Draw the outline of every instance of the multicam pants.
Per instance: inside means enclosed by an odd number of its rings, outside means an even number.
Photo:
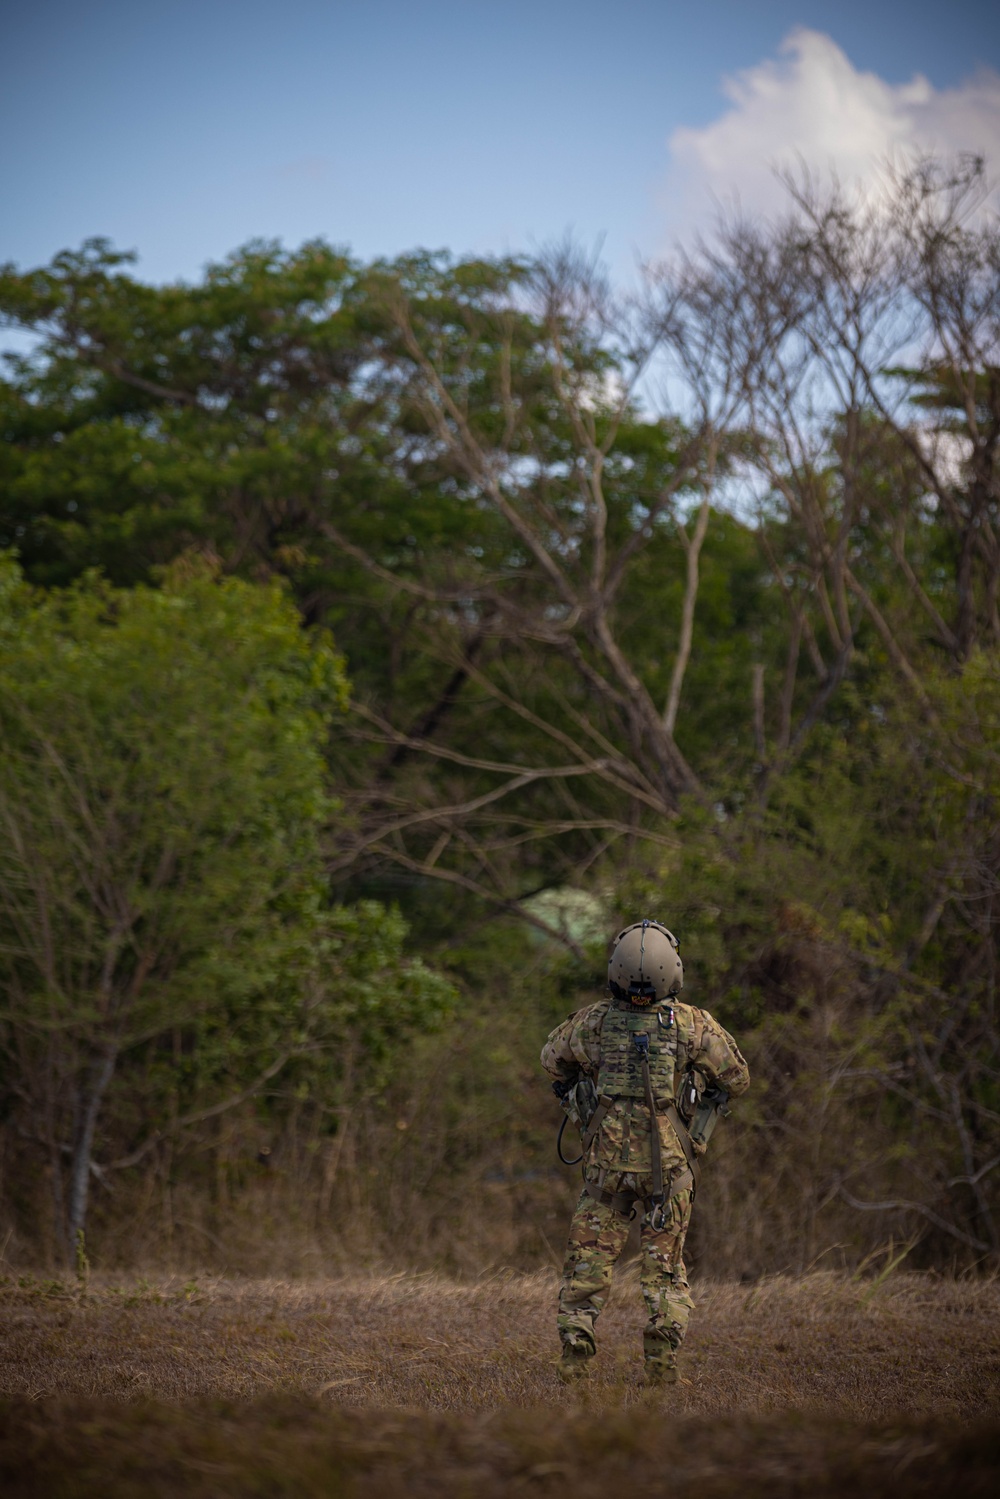
[[[592,1356],[596,1349],[594,1325],[608,1297],[613,1269],[627,1241],[631,1221],[608,1206],[600,1204],[583,1191],[572,1219],[559,1297],[558,1331],[564,1346],[576,1346]],[[683,1260],[683,1246],[691,1216],[692,1192],[686,1189],[670,1199],[670,1220],[664,1228],[654,1233],[647,1213],[641,1221],[641,1260],[640,1283],[649,1314],[643,1337],[644,1355],[647,1362],[673,1367],[693,1308]],[[604,1184],[615,1191],[634,1182],[641,1191],[650,1190],[645,1177],[609,1179]]]

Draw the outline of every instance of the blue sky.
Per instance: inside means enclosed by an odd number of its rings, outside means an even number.
[[[535,4],[310,0],[184,0],[0,3],[0,259],[32,266],[94,234],[140,252],[140,272],[151,279],[189,278],[254,235],[293,243],[319,234],[366,257],[427,245],[461,252],[518,250],[573,232],[589,244],[602,237],[611,267],[623,274],[636,254],[655,255],[692,230],[712,200],[738,191],[752,206],[768,207],[770,164],[789,146],[830,165],[850,136],[846,170],[910,140],[993,152],[1000,142],[1000,6],[994,3],[822,3],[644,0],[535,0]]]

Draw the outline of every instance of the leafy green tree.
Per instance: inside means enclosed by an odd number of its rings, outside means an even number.
[[[203,284],[147,287],[127,273],[128,258],[97,239],[26,276],[7,266],[0,275],[0,314],[6,323],[31,328],[41,340],[33,356],[13,360],[0,407],[5,442],[0,544],[17,547],[31,581],[64,584],[88,567],[98,566],[119,585],[150,579],[150,569],[201,542],[235,570],[294,568],[313,489],[333,472],[364,488],[365,461],[353,454],[350,436],[357,402],[351,382],[370,345],[354,307],[358,268],[347,256],[317,242],[289,255],[261,242],[209,270]]]
[[[536,863],[530,883],[542,885],[643,825],[615,806],[623,794],[640,810],[674,813],[679,794],[697,782],[673,734],[681,684],[689,661],[697,565],[710,513],[707,483],[690,542],[674,508],[677,495],[697,482],[710,435],[688,438],[677,421],[646,421],[633,400],[634,387],[664,336],[648,319],[632,341],[607,336],[612,308],[591,269],[567,256],[543,266],[420,255],[364,268],[318,243],[291,254],[253,245],[210,270],[201,286],[143,287],[103,242],[36,272],[0,276],[0,313],[41,336],[35,356],[14,362],[0,401],[7,445],[0,480],[0,536],[18,547],[31,580],[57,584],[96,564],[118,583],[131,583],[194,542],[244,576],[287,575],[307,620],[324,619],[346,652],[361,704],[373,700],[378,720],[340,767],[366,800],[360,837],[347,851],[354,874],[401,864],[405,878],[444,878],[475,896],[508,905],[525,888],[511,866],[517,850]],[[395,839],[378,788],[387,775],[409,798],[415,758],[406,740],[443,745],[459,802],[491,807],[473,840],[500,839],[483,864],[455,839],[427,861],[453,811],[444,807],[414,838]],[[680,580],[640,601],[635,562],[654,538]],[[641,651],[655,663],[649,683],[615,637],[621,622],[643,621]],[[484,693],[491,707],[497,751],[484,764],[475,724]],[[531,701],[510,708],[509,677],[531,684]],[[679,638],[662,601],[678,596],[683,617]],[[563,804],[556,820],[547,811],[551,783]],[[385,743],[371,781],[371,738]]]
[[[6,1104],[23,1136],[44,1152],[51,1172],[57,1228],[68,1253],[84,1228],[90,1176],[101,1171],[94,1147],[115,1138],[111,1115],[133,1138],[119,1165],[138,1160],[163,1132],[199,1122],[251,1096],[292,1065],[306,1084],[328,1092],[336,1080],[334,1049],[352,1012],[366,1013],[366,1044],[376,1053],[390,1044],[389,1012],[396,1035],[428,1021],[448,1002],[448,986],[400,957],[401,925],[372,905],[353,912],[329,908],[320,842],[336,809],[325,786],[324,741],[346,706],[343,663],[325,635],[304,635],[297,612],[280,587],[220,578],[202,563],[175,565],[158,589],[116,590],[96,577],[45,595],[29,588],[9,560],[3,563],[0,632],[0,970],[5,998],[0,1024]]]

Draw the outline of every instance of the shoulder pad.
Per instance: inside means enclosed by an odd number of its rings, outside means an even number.
[[[684,1001],[675,998],[669,1002],[674,1011],[675,1016],[690,1024],[696,1016],[705,1013],[700,1011],[698,1007]]]
[[[611,1002],[607,999],[603,999],[584,1006],[572,1014],[569,1018],[581,1022],[585,1022],[591,1018],[602,1017],[609,1007]]]

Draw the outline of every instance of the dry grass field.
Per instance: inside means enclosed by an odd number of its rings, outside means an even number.
[[[583,1499],[631,1486],[653,1495],[695,1486],[700,1496],[812,1494],[990,1494],[1000,1493],[1000,1284],[896,1274],[880,1280],[820,1274],[740,1285],[701,1283],[684,1361],[684,1384],[649,1396],[639,1386],[642,1309],[634,1267],[624,1269],[600,1326],[600,1350],[593,1377],[584,1388],[566,1390],[554,1379],[553,1274],[500,1274],[465,1283],[405,1274],[308,1282],[162,1279],[66,1284],[26,1276],[0,1283],[0,1492],[6,1496],[328,1495],[570,1492]]]

